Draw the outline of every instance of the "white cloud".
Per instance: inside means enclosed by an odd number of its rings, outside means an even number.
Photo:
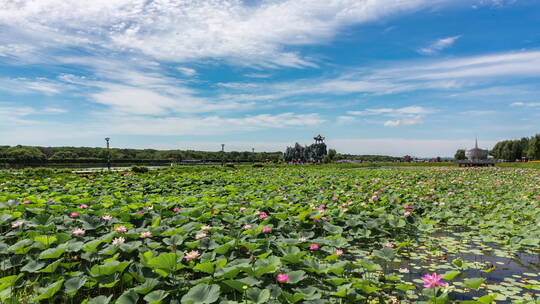
[[[259,73],[248,73],[243,75],[246,77],[251,78],[257,78],[261,79],[273,77],[272,76],[271,74]]]
[[[428,46],[424,48],[419,49],[418,52],[425,55],[432,55],[437,53],[451,46],[460,38],[461,38],[461,34],[456,36],[448,37],[439,39]]]
[[[7,128],[3,128],[9,131],[14,127],[27,126],[31,126],[33,127],[42,123],[41,121],[30,118],[35,115],[48,114],[59,114],[67,112],[63,109],[48,107],[39,109],[37,108],[26,106],[18,106],[6,105],[4,106],[0,106],[0,125],[10,126]],[[19,138],[17,133],[12,133],[17,135],[17,138]]]
[[[238,64],[256,65],[270,67],[286,66],[291,67],[316,66],[316,62],[288,49],[289,46],[323,43],[333,38],[340,29],[348,25],[363,23],[394,15],[453,2],[448,0],[382,0],[378,1],[362,0],[338,0],[334,1],[312,0],[270,0],[246,4],[240,0],[190,1],[98,0],[92,1],[34,0],[0,1],[0,24],[10,40],[33,41],[33,46],[46,50],[75,46],[82,48],[94,49],[99,48],[116,51],[131,51],[160,60],[174,62],[184,62],[208,58],[229,60]]]
[[[532,108],[533,107],[540,107],[540,102],[515,102],[511,104],[511,106],[522,107]]]
[[[382,115],[380,114],[392,116],[407,115],[423,115],[428,114],[434,112],[434,110],[425,108],[421,106],[406,106],[408,107],[396,108],[387,108],[367,109],[363,111],[348,111],[347,113],[351,115]]]
[[[69,86],[43,78],[30,79],[26,78],[0,78],[0,91],[10,92],[18,94],[33,93],[37,93],[45,95],[53,95],[58,94],[65,90],[69,89]]]
[[[43,109],[42,108],[41,112],[47,114],[60,114],[67,113],[67,110],[59,108],[53,107],[47,107]]]
[[[189,135],[208,135],[225,134],[229,132],[247,132],[265,129],[293,128],[319,125],[325,121],[316,114],[306,114],[282,113],[280,114],[261,114],[230,118],[217,116],[195,117],[176,117],[154,118],[138,116],[114,116],[110,117],[107,129],[111,134],[152,135],[168,136]]]
[[[399,119],[387,120],[382,124],[387,127],[410,126],[421,124],[423,124],[425,115],[435,112],[435,110],[422,107],[423,106],[406,106],[408,107],[396,108],[386,108],[368,109],[361,111],[350,111],[346,112],[350,115],[361,116],[371,116],[394,117]]]
[[[487,94],[486,86],[500,86],[500,82],[505,82],[509,77],[520,78],[540,77],[540,51],[525,51],[523,52],[514,52],[500,53],[440,60],[419,60],[389,63],[393,67],[363,67],[356,71],[344,73],[338,76],[319,78],[306,79],[266,85],[258,84],[257,92],[246,86],[246,91],[264,95],[273,94],[273,98],[281,98],[298,95],[307,95],[332,94],[337,95],[356,94],[387,95],[415,91],[453,91],[465,89],[481,88]]]
[[[27,44],[15,43],[10,43],[8,44],[0,45],[0,57],[20,57],[32,53],[35,48],[35,47],[32,46]]]
[[[415,116],[417,117],[406,118],[395,120],[389,120],[384,122],[384,126],[391,127],[405,126],[409,126],[421,124],[424,122],[421,116]]]
[[[399,75],[404,79],[415,80],[464,79],[480,78],[487,79],[512,76],[523,77],[536,77],[540,76],[540,51],[527,51],[525,52],[512,52],[451,59],[433,62],[427,62],[423,65],[415,67],[411,66],[395,69],[380,70],[378,74],[379,77],[389,77]]]
[[[193,77],[193,76],[197,75],[197,71],[195,69],[184,67],[177,67],[177,70],[185,76],[189,77]]]
[[[145,115],[162,115],[178,113],[197,113],[233,110],[237,111],[244,110],[251,106],[251,103],[223,102],[215,103],[206,99],[196,98],[188,94],[184,94],[180,92],[174,92],[176,87],[169,87],[169,92],[166,90],[158,90],[147,88],[141,88],[134,86],[121,85],[106,83],[98,85],[100,91],[91,95],[91,100],[110,107],[109,111],[113,113],[119,113]]]

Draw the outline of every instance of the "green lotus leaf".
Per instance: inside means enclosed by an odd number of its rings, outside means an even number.
[[[199,284],[193,287],[182,297],[181,302],[183,304],[208,304],[216,302],[218,300],[220,293],[220,287],[214,284],[210,285],[202,283],[204,284]]]
[[[74,277],[67,280],[64,285],[65,291],[67,294],[71,295],[75,295],[80,288],[83,287],[87,280],[87,276],[77,276],[79,277]]]
[[[100,296],[90,299],[85,303],[87,304],[109,304],[112,298],[112,295],[108,297],[101,295],[103,296]]]
[[[39,295],[33,299],[33,301],[37,301],[44,300],[48,299],[54,296],[61,288],[64,281],[63,279],[60,280],[51,284],[46,287],[39,290]]]
[[[148,278],[150,279],[146,279],[144,283],[135,287],[134,286],[134,291],[139,294],[146,294],[150,292],[153,288],[159,284],[159,280],[152,278]]]
[[[164,253],[152,258],[148,261],[149,265],[154,268],[164,270],[168,272],[170,272],[176,270],[177,262],[178,255],[174,253]]]
[[[55,259],[61,256],[66,250],[67,249],[63,248],[58,247],[56,248],[50,248],[41,252],[38,258],[41,259]]]
[[[265,303],[270,297],[270,291],[267,289],[261,289],[254,287],[247,289],[246,295],[247,299],[252,302],[258,304]]]
[[[132,290],[127,290],[129,291],[125,291],[115,302],[115,304],[137,304],[138,300],[139,300],[139,296],[136,292]]]
[[[104,276],[110,275],[116,272],[122,272],[126,267],[130,265],[131,262],[122,262],[114,261],[114,260],[102,265],[95,265],[91,268],[90,273],[93,277]]]
[[[465,287],[473,289],[478,289],[482,283],[487,279],[483,278],[469,278],[471,279],[466,279],[463,283]]]
[[[162,302],[162,300],[166,298],[169,294],[169,293],[163,290],[156,290],[151,292],[144,297],[144,299],[147,303],[154,304],[158,304]]]

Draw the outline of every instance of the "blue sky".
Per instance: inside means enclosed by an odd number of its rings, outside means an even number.
[[[456,149],[472,145],[476,136],[483,147],[490,148],[497,140],[530,136],[540,131],[540,1],[511,0],[274,0],[260,1],[100,0],[86,1],[64,0],[0,0],[0,145],[103,146],[105,137],[111,137],[113,147],[219,150],[221,142],[230,150],[278,151],[295,142],[310,143],[313,136],[319,133],[327,137],[328,145],[343,153],[430,156],[452,156]]]

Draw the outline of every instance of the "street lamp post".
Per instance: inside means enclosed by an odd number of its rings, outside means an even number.
[[[224,166],[224,156],[225,158],[224,152],[224,148],[225,144],[221,144],[221,148],[222,156],[221,154],[222,162],[222,166]]]
[[[111,170],[111,166],[110,153],[110,147],[109,143],[110,139],[108,136],[107,138],[105,138],[107,150],[107,167],[109,171]]]
[[[255,164],[255,151],[254,153],[255,149],[256,148],[252,148],[252,164]]]

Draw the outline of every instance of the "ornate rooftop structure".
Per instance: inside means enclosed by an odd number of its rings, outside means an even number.
[[[488,158],[488,150],[484,150],[479,148],[477,139],[476,139],[474,148],[466,150],[465,154],[468,160],[474,161],[481,160],[487,160]]]
[[[325,137],[324,137],[319,134],[320,135],[315,136],[314,139],[316,143],[322,143],[325,139]]]

